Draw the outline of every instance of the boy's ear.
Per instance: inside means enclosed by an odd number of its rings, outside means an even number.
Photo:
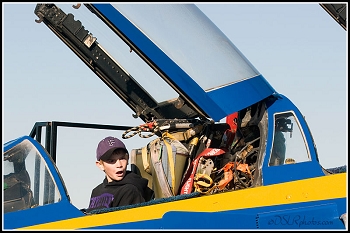
[[[104,171],[104,169],[103,162],[101,161],[96,161],[96,163],[95,163],[98,168],[103,171]]]

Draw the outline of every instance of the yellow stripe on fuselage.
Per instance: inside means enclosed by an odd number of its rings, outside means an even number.
[[[73,229],[88,228],[107,225],[127,223],[134,222],[157,219],[161,219],[164,214],[170,211],[203,212],[217,212],[231,210],[287,204],[312,201],[316,201],[346,197],[347,184],[346,173],[340,173],[327,176],[308,179],[278,184],[245,189],[217,194],[164,203],[111,212],[100,214],[91,215],[32,226],[19,229]]]

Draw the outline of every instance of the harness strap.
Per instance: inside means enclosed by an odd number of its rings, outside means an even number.
[[[174,138],[181,142],[182,141],[186,141],[194,135],[194,130],[192,129],[188,129],[190,130],[187,130],[183,132],[175,132],[171,134]]]
[[[162,162],[159,158],[159,148],[156,147],[159,145],[159,141],[159,140],[154,141],[158,143],[152,143],[150,146],[151,159],[153,167],[159,182],[160,188],[162,192],[162,197],[169,197],[173,196],[173,195],[168,185],[165,173],[163,167]]]
[[[143,146],[141,153],[142,153],[142,161],[144,169],[144,171],[145,171],[150,174],[151,174],[149,163],[148,159],[147,150],[147,144],[144,148]]]
[[[208,175],[207,174],[203,174],[197,173],[194,178],[194,183],[195,191],[205,194],[209,192],[214,189],[215,185],[213,187],[213,182],[212,178]]]
[[[174,158],[171,145],[166,139],[175,140],[177,139],[172,135],[167,132],[166,132],[162,134],[163,141],[167,149],[168,159],[169,166],[171,175],[172,187],[172,191],[174,195],[176,195],[175,190],[175,169]]]

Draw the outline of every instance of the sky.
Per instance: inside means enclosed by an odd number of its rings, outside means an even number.
[[[348,144],[348,103],[347,32],[317,3],[308,3],[279,3],[275,4],[239,3],[232,4],[222,3],[197,3],[198,7],[210,18],[278,92],[288,97],[299,109],[304,116],[312,133],[317,148],[320,164],[327,169],[347,164]],[[3,143],[24,135],[28,135],[36,122],[49,121],[60,121],[115,125],[138,126],[144,122],[132,117],[133,112],[65,45],[42,23],[35,23],[37,17],[34,13],[35,3],[3,3],[2,51],[2,109],[2,133]],[[68,189],[73,204],[81,209],[88,206],[91,190],[103,180],[104,175],[95,165],[95,154],[98,141],[107,136],[121,137],[122,131],[60,128],[58,132],[57,165]],[[149,142],[136,136],[124,141],[129,150],[145,146]]]

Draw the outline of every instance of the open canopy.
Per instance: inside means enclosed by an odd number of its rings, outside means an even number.
[[[264,78],[225,35],[193,4],[84,4],[88,9],[97,16],[92,18],[100,19],[114,35],[118,35],[127,46],[127,52],[128,59],[135,55],[144,62],[144,66],[128,61],[129,65],[120,64],[124,61],[119,54],[123,51],[116,49],[117,43],[107,49],[99,38],[94,38],[94,32],[89,32],[71,13],[64,17],[64,12],[57,13],[61,9],[51,6],[54,4],[38,4],[35,12],[38,16],[45,15],[44,22],[51,25],[51,29],[56,33],[60,34],[60,37],[135,113],[135,117],[139,117],[144,120],[173,118],[186,119],[200,117],[211,118],[216,122],[237,111],[247,107],[267,97],[275,92],[268,82]],[[55,15],[61,15],[59,19],[49,19],[50,11],[55,11]],[[150,76],[148,70],[153,71]]]

